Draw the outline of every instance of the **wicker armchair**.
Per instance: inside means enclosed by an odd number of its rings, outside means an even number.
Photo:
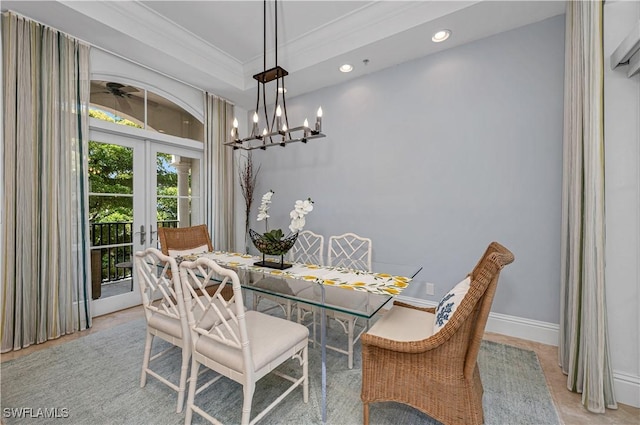
[[[419,340],[394,341],[393,336],[402,334],[404,329],[416,327],[416,322],[399,324],[381,323],[395,309],[404,309],[403,313],[426,323],[433,323],[434,308],[420,308],[402,303],[396,302],[390,311],[373,326],[370,331],[362,336],[362,383],[361,398],[363,402],[363,424],[369,424],[369,402],[394,401],[412,406],[446,425],[455,424],[473,425],[484,423],[482,401],[483,389],[477,364],[477,357],[501,269],[515,260],[513,254],[497,242],[492,242],[470,275],[471,280],[470,289],[448,322],[436,333]],[[386,338],[376,334],[376,328],[384,329]]]
[[[174,228],[158,227],[158,236],[163,254],[173,256],[190,253],[201,250],[206,251],[213,251],[213,248],[207,226],[204,224],[190,227]]]
[[[158,237],[161,247],[162,254],[174,257],[180,255],[185,255],[189,254],[213,251],[213,247],[209,233],[208,227],[204,224],[188,227],[174,228],[158,227]],[[228,286],[222,289],[222,296],[228,300],[233,296],[233,292],[232,287]],[[210,289],[215,290],[217,286],[215,286]]]

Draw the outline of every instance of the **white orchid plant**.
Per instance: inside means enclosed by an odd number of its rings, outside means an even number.
[[[298,200],[295,202],[294,209],[290,212],[291,222],[289,228],[292,233],[298,232],[302,230],[306,223],[305,216],[313,210],[313,202],[310,197],[306,200]],[[270,217],[268,213],[269,208],[274,191],[270,190],[263,195],[261,204],[258,211],[257,221],[265,221],[265,227],[266,231],[262,237],[274,242],[281,240],[284,236],[282,229],[276,229],[269,231],[268,226],[268,218]]]

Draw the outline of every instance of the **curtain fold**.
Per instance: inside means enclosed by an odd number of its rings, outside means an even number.
[[[607,408],[616,408],[609,349],[605,293],[604,254],[605,239],[603,101],[603,3],[599,1],[571,2],[566,5],[564,130],[561,265],[561,303],[559,361],[563,371],[568,376],[567,385],[569,390],[582,393],[582,402],[589,411],[601,414]]]
[[[89,47],[57,31],[6,11],[2,16],[4,155],[3,159],[2,252],[1,352],[19,349],[91,326],[89,293],[88,226],[85,215],[87,201],[85,164],[88,129],[87,110],[89,98]]]
[[[234,111],[233,105],[225,100],[206,92],[205,97],[205,147],[204,151],[205,187],[205,222],[212,233],[212,240],[215,249],[231,251],[237,251],[235,244],[234,189],[234,161],[233,150],[224,144],[228,135],[230,134]]]

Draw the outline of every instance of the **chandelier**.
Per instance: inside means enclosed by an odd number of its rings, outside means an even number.
[[[225,145],[244,150],[263,149],[273,146],[285,146],[290,143],[299,142],[305,143],[309,140],[316,138],[326,137],[322,132],[322,107],[318,109],[315,123],[312,129],[306,118],[302,126],[290,127],[287,114],[284,78],[288,75],[287,71],[278,65],[277,0],[274,1],[275,31],[275,67],[266,69],[267,60],[266,39],[266,23],[267,1],[264,0],[263,11],[263,71],[252,76],[257,82],[257,88],[256,107],[253,116],[253,123],[250,135],[244,138],[239,137],[238,122],[234,117],[231,138]],[[266,94],[266,84],[275,82],[275,98],[274,107],[270,118],[268,112]],[[265,124],[260,131],[261,125],[259,113],[263,115]]]

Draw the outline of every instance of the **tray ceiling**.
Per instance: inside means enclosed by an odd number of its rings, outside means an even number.
[[[443,50],[564,13],[564,1],[300,1],[287,0],[278,2],[278,63],[290,72],[287,84],[289,98]],[[228,98],[246,108],[251,108],[255,94],[255,82],[251,76],[263,69],[263,3],[259,1],[2,1],[2,10],[12,10],[61,30],[106,50],[130,59],[195,86]],[[431,43],[432,33],[445,27],[453,31],[452,37],[444,43]],[[269,1],[267,16],[268,49],[273,49],[273,4]],[[354,66],[354,71],[348,74],[338,72],[338,66],[348,62]],[[267,54],[267,68],[273,66],[273,54]]]

